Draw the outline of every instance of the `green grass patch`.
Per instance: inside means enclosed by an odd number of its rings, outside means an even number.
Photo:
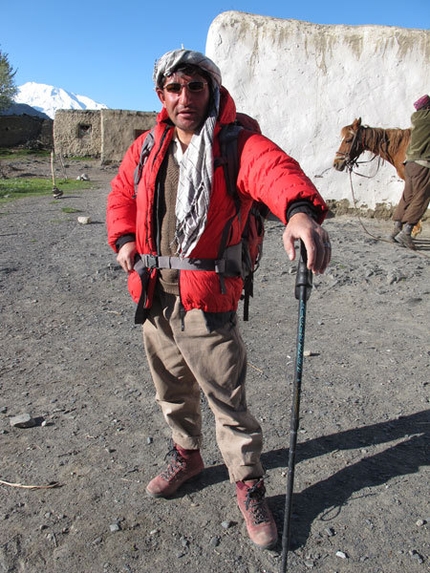
[[[51,152],[48,150],[42,150],[22,149],[0,148],[0,159],[4,158],[7,159],[19,158],[34,157],[49,157]]]
[[[40,178],[11,178],[7,179],[0,179],[0,202],[4,202],[12,199],[44,195],[51,195],[53,187],[51,180]],[[65,194],[72,191],[83,190],[91,188],[91,182],[87,181],[65,179],[56,181],[56,186]]]
[[[81,210],[70,207],[64,207],[60,210],[64,213],[68,214],[72,214],[81,212]]]

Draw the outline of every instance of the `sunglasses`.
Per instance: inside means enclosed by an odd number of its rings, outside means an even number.
[[[198,81],[192,81],[185,83],[173,82],[165,85],[163,89],[170,93],[175,94],[180,94],[183,88],[187,88],[189,92],[194,93],[198,93],[203,91],[205,86],[208,82]]]

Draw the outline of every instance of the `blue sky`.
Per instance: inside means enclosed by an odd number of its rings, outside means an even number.
[[[340,1],[300,0],[191,0],[155,2],[147,0],[125,0],[113,3],[99,0],[77,1],[70,3],[46,0],[42,3],[28,0],[13,1],[5,0],[0,11],[0,50],[8,54],[10,63],[17,71],[14,82],[18,85],[31,81],[52,85],[92,99],[113,108],[149,111],[158,110],[160,106],[153,89],[151,76],[155,60],[168,50],[184,47],[204,52],[207,34],[211,22],[222,12],[233,10],[286,19],[295,19],[319,24],[382,25],[426,29],[430,28],[430,0],[346,0]]]

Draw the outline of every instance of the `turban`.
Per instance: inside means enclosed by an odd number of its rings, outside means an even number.
[[[430,99],[429,95],[424,95],[413,104],[415,108],[417,111],[425,107],[428,107],[430,104]]]
[[[173,74],[177,68],[183,65],[192,65],[199,68],[211,77],[213,87],[217,86],[220,87],[222,82],[221,72],[214,62],[203,54],[192,50],[178,49],[166,53],[157,61],[154,68],[153,79],[156,87],[161,87],[165,78]]]

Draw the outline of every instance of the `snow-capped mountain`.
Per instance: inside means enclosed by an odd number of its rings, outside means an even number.
[[[108,106],[96,102],[88,97],[72,93],[60,88],[49,85],[32,82],[28,82],[18,87],[18,93],[14,100],[15,102],[29,105],[35,109],[44,113],[54,120],[56,109],[96,110],[101,109],[108,109]]]

